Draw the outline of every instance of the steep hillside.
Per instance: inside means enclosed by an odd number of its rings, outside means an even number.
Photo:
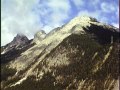
[[[34,35],[33,43],[37,43],[35,44],[42,42],[40,41],[44,39],[46,35],[45,31],[41,30]]]
[[[5,71],[6,69],[11,72],[6,74],[10,77],[5,77],[2,81],[1,85],[3,90],[114,90],[115,88],[119,88],[115,86],[118,84],[119,77],[118,79],[119,73],[119,61],[118,57],[119,57],[118,49],[120,45],[119,42],[119,34],[118,29],[110,25],[107,25],[99,22],[95,19],[90,17],[76,17],[64,26],[55,29],[48,34],[35,45],[31,47],[12,60],[11,62],[7,63],[5,68],[4,68],[3,72],[6,73]]]

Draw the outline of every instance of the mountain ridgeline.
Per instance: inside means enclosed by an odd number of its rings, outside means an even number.
[[[56,28],[51,31],[51,32],[47,34],[43,31],[37,32],[33,40],[28,40],[26,36],[22,35],[17,35],[13,40],[13,41],[5,46],[1,47],[1,83],[1,89],[4,90],[119,90],[119,49],[120,46],[119,41],[119,33],[120,35],[119,29],[111,25],[108,25],[100,22],[95,19],[96,18],[81,16],[83,17],[76,17],[66,24],[61,27]],[[16,39],[17,36],[17,41]]]

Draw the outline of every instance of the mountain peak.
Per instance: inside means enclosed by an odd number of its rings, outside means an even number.
[[[2,53],[4,54],[5,53],[13,49],[13,48],[17,48],[15,49],[20,48],[21,48],[25,46],[29,43],[29,39],[23,34],[22,33],[18,33],[11,42],[6,45],[5,46],[5,47]]]
[[[12,42],[10,43],[15,44],[25,43],[29,41],[27,37],[23,34],[17,34],[14,38]]]
[[[78,16],[74,18],[70,21],[70,23],[79,24],[84,25],[82,26],[87,25],[91,22],[98,22],[97,19],[89,16]]]
[[[14,37],[26,37],[24,34],[20,33],[19,33]]]
[[[29,42],[29,40],[24,34],[18,33],[20,34],[17,34],[14,38],[12,42],[10,42],[8,46],[11,47],[15,46],[13,47],[23,46]]]
[[[72,20],[78,20],[86,22],[90,21],[94,22],[98,22],[97,19],[89,16],[80,16],[76,17]]]
[[[90,27],[91,25],[91,23],[95,23],[95,24],[99,23],[97,20],[97,19],[87,16],[78,16],[74,18],[73,18],[70,22],[66,24],[67,28],[66,27],[67,30],[70,29],[75,26],[79,24],[81,27],[81,28],[84,27]]]

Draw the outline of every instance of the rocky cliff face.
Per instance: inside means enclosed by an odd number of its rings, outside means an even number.
[[[1,53],[3,54],[13,49],[13,48],[17,48],[15,49],[19,48],[19,49],[23,47],[27,44],[28,44],[29,40],[25,35],[21,34],[17,34],[15,38],[14,36],[14,39],[8,44],[2,47],[2,49],[3,49]]]
[[[44,39],[46,35],[45,31],[41,30],[34,35],[33,43],[36,43],[37,44],[41,42],[41,40],[43,40]]]
[[[55,29],[46,35],[45,33],[37,33],[32,41],[36,41],[40,42],[35,45],[30,47],[26,50],[19,55],[21,56],[17,56],[9,62],[5,63],[2,67],[2,72],[3,78],[1,82],[2,88],[4,90],[113,90],[117,88],[118,90],[118,86],[117,86],[119,78],[119,61],[118,57],[119,57],[118,49],[120,45],[119,42],[119,34],[118,29],[110,25],[107,25],[99,22],[95,19],[90,17],[77,17],[73,19],[70,22],[63,26]],[[43,38],[40,38],[42,34]]]
[[[1,47],[1,61],[2,65],[4,63],[10,62],[10,61],[15,59],[16,57],[20,56],[21,53],[25,51],[30,47],[34,45],[35,44],[31,44],[31,41],[33,40],[29,40],[25,35],[21,34],[17,34],[11,42],[6,45]]]

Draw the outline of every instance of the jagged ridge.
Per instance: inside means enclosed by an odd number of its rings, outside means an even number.
[[[16,81],[11,83],[12,88],[8,87],[8,90],[15,88],[20,89],[26,90],[25,86],[29,84],[31,82],[30,87],[31,85],[31,89],[34,88],[35,84],[36,84],[38,88],[37,90],[41,87],[41,89],[50,90],[54,90],[59,89],[57,90],[66,89],[77,89],[79,90],[79,88],[86,89],[90,88],[93,89],[101,90],[105,88],[110,89],[114,87],[114,82],[115,84],[117,80],[118,64],[116,56],[117,49],[114,49],[118,46],[119,33],[116,28],[110,25],[106,25],[97,21],[96,19],[89,17],[76,17],[76,18],[72,20],[61,28],[57,28],[54,32],[48,34],[48,36],[46,35],[44,39],[40,40],[40,43],[39,43],[21,54],[22,55],[15,60],[13,60],[9,65],[9,67],[14,68],[18,71],[14,77]],[[108,85],[104,86],[104,85],[99,86],[98,83],[105,84],[106,81]],[[99,80],[98,81],[96,80],[100,78],[98,77],[103,78],[103,81]],[[76,72],[80,69],[78,68],[81,68],[80,72]],[[115,63],[114,67],[111,63]],[[106,71],[110,69],[110,73]],[[46,83],[48,80],[47,81],[48,78],[50,82]],[[100,76],[104,73],[103,77]],[[47,86],[48,83],[50,84],[50,86]],[[111,70],[116,70],[112,72],[111,71]],[[111,66],[115,68],[110,68]],[[16,79],[19,78],[20,80]],[[12,79],[8,80],[11,81]],[[82,86],[78,85],[81,84]],[[26,60],[26,62],[23,61]],[[22,73],[19,72],[22,71]],[[109,81],[110,78],[110,82],[107,81]],[[65,72],[67,71],[68,73]],[[32,78],[32,83],[31,81]]]

